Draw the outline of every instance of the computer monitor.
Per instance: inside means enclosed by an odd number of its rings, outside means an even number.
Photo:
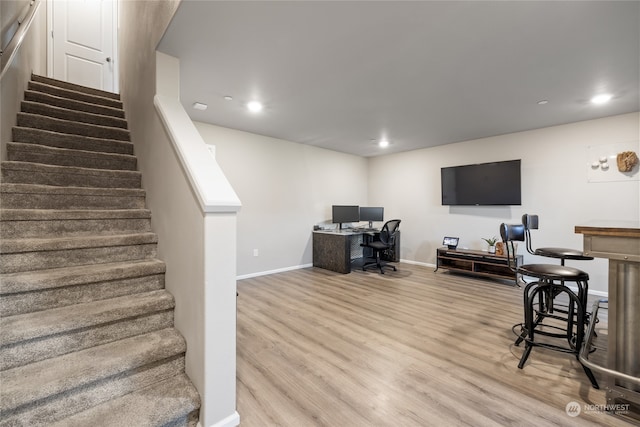
[[[360,221],[368,221],[369,228],[373,228],[373,221],[384,221],[384,207],[360,207]]]
[[[360,218],[359,206],[355,205],[332,205],[332,223],[339,223],[339,228],[342,229],[342,223],[358,222]]]

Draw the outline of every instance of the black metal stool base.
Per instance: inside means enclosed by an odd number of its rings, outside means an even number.
[[[513,326],[512,331],[518,337],[515,342],[516,347],[525,342],[525,348],[517,367],[522,370],[532,350],[536,346],[575,355],[579,362],[579,355],[585,336],[585,327],[587,315],[585,308],[586,292],[586,284],[578,284],[579,291],[578,295],[562,283],[540,281],[529,283],[524,290],[524,322]],[[553,299],[563,293],[568,296],[569,302],[566,306],[566,310],[553,310]],[[534,335],[539,335],[566,340],[566,345],[558,345],[536,341]],[[598,383],[590,369],[581,364],[594,389],[599,389]],[[547,319],[554,319],[564,323],[563,326],[553,325],[543,322]]]

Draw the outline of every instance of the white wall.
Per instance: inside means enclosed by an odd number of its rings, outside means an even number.
[[[367,160],[361,157],[197,122],[196,126],[206,143],[215,146],[216,159],[242,202],[242,209],[238,212],[237,269],[240,278],[259,273],[279,271],[312,264],[311,240],[313,224],[331,221],[331,204],[348,204],[365,205],[367,201]],[[254,249],[258,250],[258,257],[254,256]]]
[[[534,246],[582,247],[582,235],[574,233],[574,226],[596,219],[640,220],[640,187],[637,174],[625,182],[587,183],[587,147],[634,141],[639,152],[640,114],[634,113],[613,117],[446,145],[368,159],[201,123],[195,123],[205,142],[215,145],[217,160],[243,203],[238,219],[238,274],[243,277],[307,265],[312,261],[311,225],[331,219],[331,204],[355,204],[385,207],[385,219],[398,218],[402,220],[401,259],[434,266],[436,251],[445,235],[461,236],[460,246],[475,249],[486,249],[482,237],[499,236],[499,223],[519,223],[523,213],[540,214],[540,230],[532,232]],[[501,207],[447,207],[441,205],[440,167],[522,158],[522,205]],[[578,262],[568,263],[591,273],[591,290],[607,292],[606,261],[597,259],[588,263]],[[525,254],[526,263],[537,259]],[[259,257],[253,257],[253,249],[259,249]]]
[[[482,237],[499,236],[499,223],[519,223],[523,213],[540,214],[540,229],[532,233],[533,247],[552,246],[582,248],[582,235],[574,234],[574,227],[592,220],[604,219],[617,220],[640,220],[640,189],[637,172],[634,178],[621,182],[587,183],[587,147],[630,141],[635,141],[635,151],[640,153],[640,114],[634,113],[624,115],[447,145],[404,153],[373,158],[369,159],[369,204],[385,206],[387,217],[396,216],[402,219],[401,259],[435,265],[435,253],[445,235],[460,236],[460,248],[485,249]],[[509,207],[453,207],[441,206],[440,167],[522,158],[522,205]],[[590,272],[590,289],[607,292],[606,260],[595,261],[567,263]],[[549,261],[525,254],[525,262]]]
[[[19,48],[5,72],[0,83],[0,159],[4,160],[6,156],[6,143],[11,141],[11,130],[17,121],[17,114],[20,109],[20,104],[24,97],[24,92],[31,77],[31,73],[46,75],[46,11],[45,2],[41,2],[31,25]]]

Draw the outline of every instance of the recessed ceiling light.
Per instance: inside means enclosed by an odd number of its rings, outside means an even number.
[[[598,105],[604,104],[608,102],[612,99],[612,95],[610,94],[601,94],[593,97],[591,100],[592,103]]]
[[[548,104],[549,101],[547,100],[541,100],[536,103],[539,105],[543,105]]]
[[[203,111],[207,109],[208,108],[207,104],[204,104],[199,102],[195,102],[194,104],[193,102],[192,108],[194,109]]]
[[[231,96],[224,96],[224,100],[229,101],[233,100],[233,97]]]
[[[390,143],[389,142],[388,140],[383,139],[378,142],[379,147],[383,148],[388,147]]]
[[[263,106],[260,102],[256,101],[252,101],[247,104],[247,108],[252,112],[258,112],[262,111],[263,107]]]

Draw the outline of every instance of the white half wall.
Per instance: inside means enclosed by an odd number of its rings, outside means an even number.
[[[241,201],[242,207],[238,214],[237,270],[240,277],[273,272],[310,265],[312,261],[312,229],[315,224],[331,223],[331,205],[336,204],[366,205],[368,188],[367,179],[367,160],[361,157],[207,124],[196,122],[196,126],[206,143],[215,146],[216,159]]]
[[[369,204],[384,206],[388,217],[396,216],[402,219],[402,259],[435,265],[435,254],[445,235],[461,237],[459,246],[474,249],[486,249],[482,237],[499,236],[499,223],[520,223],[522,214],[527,213],[540,215],[540,229],[532,232],[533,247],[548,246],[582,248],[582,235],[574,233],[574,227],[592,220],[640,220],[640,185],[638,174],[624,181],[588,183],[587,178],[588,166],[591,161],[587,156],[588,146],[599,146],[631,141],[635,146],[635,151],[640,153],[640,113],[623,115],[452,144],[426,149],[373,158],[369,159]],[[442,167],[522,158],[522,205],[502,207],[450,207],[441,205],[440,171]],[[572,262],[567,264],[587,271],[591,275],[590,290],[607,293],[607,260],[597,259],[589,262]],[[524,262],[550,262],[550,260],[531,256],[520,246],[519,253],[525,253]]]
[[[185,112],[179,106],[178,61],[160,55],[157,65],[155,48],[179,3],[175,1],[153,2],[136,2],[120,1],[120,72],[122,96],[147,199],[147,206],[152,212],[152,227],[158,238],[158,257],[166,263],[166,288],[174,296],[176,304],[174,313],[175,325],[187,342],[186,372],[201,395],[200,425],[204,427],[238,425],[239,419],[235,405],[236,392],[235,383],[235,232],[236,214],[229,209],[227,190],[221,198],[216,196],[217,182],[211,182],[212,187],[203,193],[200,187],[202,177],[217,168],[204,143],[190,121],[184,120]],[[158,90],[162,95],[157,112],[153,102],[156,91],[156,64],[159,68]],[[220,213],[210,208],[210,203],[225,200],[224,212]],[[180,147],[175,146],[183,135],[197,136]],[[194,165],[190,160],[199,152],[204,153]],[[177,118],[178,126],[166,130],[163,124],[175,124]],[[233,210],[240,207],[236,199]]]

